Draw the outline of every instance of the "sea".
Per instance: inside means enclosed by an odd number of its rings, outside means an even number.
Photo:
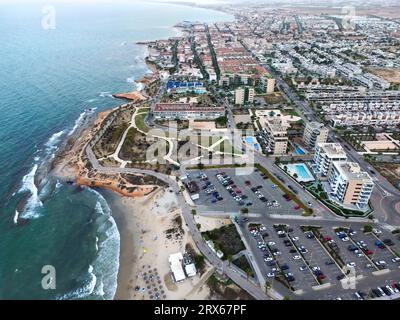
[[[232,16],[216,11],[173,4],[163,4],[144,1],[92,1],[81,3],[77,2],[54,1],[53,5],[38,2],[14,3],[4,3],[0,1],[0,227],[0,299],[113,299],[116,291],[120,249],[120,236],[109,205],[99,190],[84,188],[56,180],[47,174],[50,165],[61,145],[76,133],[85,118],[94,117],[98,112],[123,103],[113,98],[112,93],[135,91],[139,87],[135,81],[150,72],[144,62],[146,48],[135,43],[139,41],[162,39],[177,35],[178,31],[172,26],[183,21],[215,22],[233,20]],[[54,286],[45,286],[48,275],[52,277]]]

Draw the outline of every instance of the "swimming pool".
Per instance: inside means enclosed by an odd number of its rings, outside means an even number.
[[[312,174],[308,168],[304,163],[297,163],[293,164],[288,164],[286,165],[288,174],[294,178],[295,173],[297,176],[296,180],[302,182],[308,182],[315,181],[315,180]]]
[[[305,151],[295,144],[292,145],[295,147],[295,152],[299,155],[304,155],[306,154]]]
[[[246,137],[242,139],[246,142],[246,144],[253,146],[255,150],[260,151],[261,149],[261,148],[255,137],[249,136]]]

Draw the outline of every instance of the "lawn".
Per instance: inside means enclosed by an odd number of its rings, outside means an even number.
[[[145,123],[145,119],[147,115],[147,113],[139,113],[141,114],[137,114],[135,118],[135,123],[138,129],[142,131],[147,133],[150,129],[148,127]]]

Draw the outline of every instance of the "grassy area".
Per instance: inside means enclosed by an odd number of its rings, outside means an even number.
[[[245,255],[242,255],[241,257],[231,262],[235,265],[242,270],[250,277],[254,277],[254,273],[252,268]]]
[[[232,256],[236,254],[245,249],[245,247],[238,233],[234,224],[229,224],[231,225],[224,226],[218,229],[216,229],[202,233],[205,239],[209,239],[212,240],[217,250],[221,250],[224,254],[224,257]]]
[[[136,115],[135,119],[135,123],[138,129],[142,131],[147,133],[150,130],[145,123],[145,119],[147,115],[147,113],[143,113]]]
[[[300,206],[304,211],[304,215],[312,215],[313,211],[311,208],[309,208],[301,202],[299,198],[276,178],[266,169],[257,163],[255,166],[263,173],[286,194],[290,196],[294,202]]]

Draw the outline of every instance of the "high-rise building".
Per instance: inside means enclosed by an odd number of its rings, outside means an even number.
[[[316,122],[310,122],[306,124],[306,125],[303,137],[304,142],[312,149],[314,149],[317,143],[326,143],[327,139],[328,139],[329,129],[324,126],[323,124]]]
[[[266,125],[265,130],[267,137],[267,146],[272,154],[276,156],[281,156],[286,155],[287,151],[288,143],[288,139],[287,128],[278,117],[277,118],[265,121]]]
[[[362,210],[368,207],[368,203],[371,196],[374,185],[373,181],[367,172],[362,171],[358,163],[350,162],[338,162],[333,162],[328,176],[329,190],[327,190],[332,198],[340,204],[344,206],[356,206],[357,208]]]
[[[331,169],[333,162],[343,162],[347,161],[347,156],[341,145],[338,143],[317,143],[315,151],[314,162],[314,172],[322,177],[326,177]]]
[[[235,90],[235,104],[238,105],[242,105],[246,103],[252,103],[254,100],[254,92],[255,94],[254,88],[250,87],[243,87]]]
[[[267,79],[266,92],[267,94],[271,94],[274,93],[275,89],[275,79],[271,78],[269,78]]]

